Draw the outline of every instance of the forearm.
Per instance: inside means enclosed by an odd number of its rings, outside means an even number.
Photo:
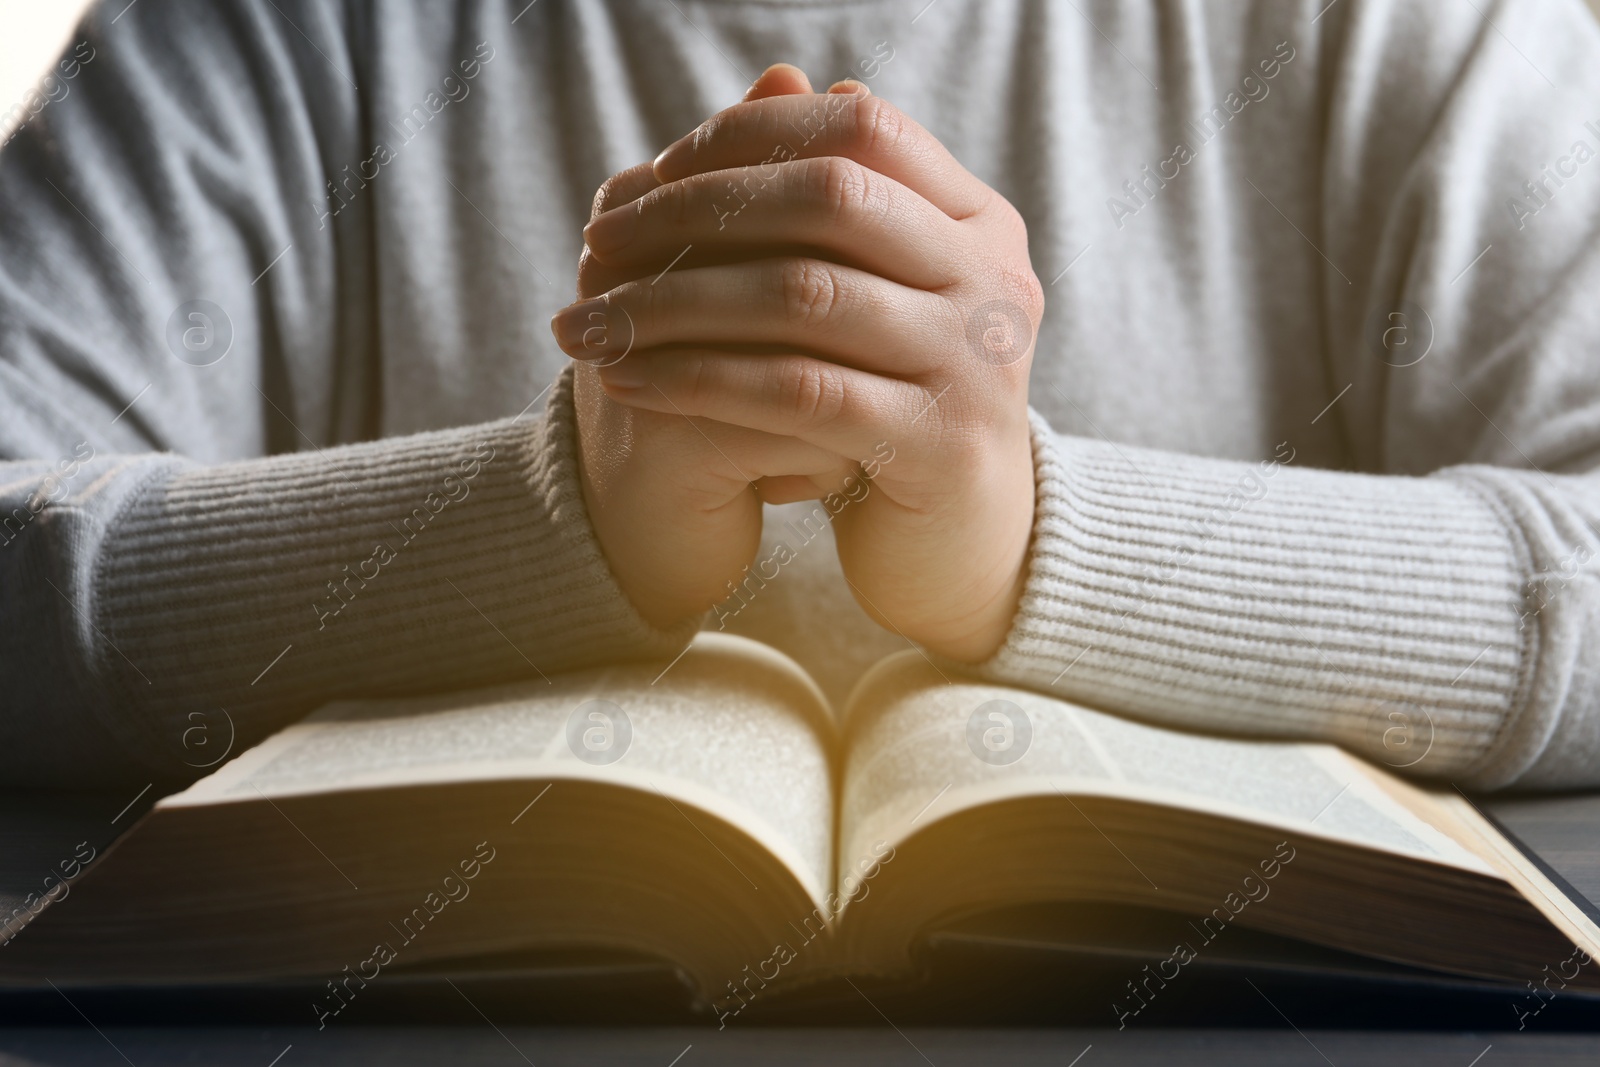
[[[47,661],[6,665],[38,710],[11,725],[15,739],[0,756],[7,780],[69,781],[77,767],[63,737],[95,735],[111,761],[101,773],[194,775],[235,735],[234,752],[331,698],[465,687],[552,674],[585,664],[675,651],[690,631],[667,634],[645,625],[616,586],[588,526],[575,469],[569,383],[561,379],[545,415],[341,448],[207,467],[160,461],[114,511],[75,532],[67,544],[38,529],[28,563],[56,586],[24,584],[23,596],[6,599],[8,633],[36,618],[76,617],[74,640],[48,642]]]
[[[1573,580],[1556,596],[1529,598],[1535,576],[1557,572],[1575,537],[1590,546],[1594,536],[1568,520],[1563,534],[1538,526],[1563,508],[1578,515],[1592,494],[1579,478],[1556,478],[1555,500],[1539,500],[1525,487],[1536,474],[1464,466],[1419,479],[1298,469],[1287,446],[1261,464],[1195,458],[1055,435],[1039,421],[1035,433],[1039,505],[1026,591],[1011,635],[984,669],[991,676],[1158,721],[1202,729],[1335,741],[1394,768],[1489,788],[1512,783],[1555,785],[1600,780],[1600,770],[1548,750],[1552,731],[1588,736],[1592,697],[1576,681],[1593,669],[1584,641],[1597,600],[1592,582]]]

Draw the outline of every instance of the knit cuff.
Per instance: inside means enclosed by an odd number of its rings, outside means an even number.
[[[1512,778],[1527,762],[1512,726],[1535,654],[1533,630],[1521,625],[1523,563],[1518,540],[1488,498],[1456,478],[1373,476],[1296,468],[1287,442],[1262,463],[1205,459],[1056,435],[1034,417],[1037,507],[1030,569],[1013,631],[982,673],[1083,703],[1184,728],[1337,742],[1394,769],[1494,786]]]
[[[330,699],[458,688],[555,673],[601,662],[672,655],[694,633],[697,618],[664,633],[640,617],[611,574],[587,517],[577,467],[571,374],[561,374],[542,415],[331,449],[207,467],[183,466],[146,486],[112,525],[95,585],[94,617],[104,641],[101,662],[113,688],[109,726],[153,768],[179,772],[202,761],[194,743],[204,737],[212,757],[232,728],[237,750]]]

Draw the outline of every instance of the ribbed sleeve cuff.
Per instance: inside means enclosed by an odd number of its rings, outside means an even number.
[[[637,613],[612,576],[588,520],[579,481],[570,373],[563,373],[551,390],[544,415],[358,445],[209,467],[182,467],[148,484],[113,522],[95,584],[94,616],[104,640],[103,669],[115,689],[109,726],[152,767],[180,773],[218,753],[228,734],[221,708],[243,747],[333,697],[441,690],[556,673],[595,663],[675,654],[700,621],[690,618],[671,633],[654,629]]]
[[[1549,728],[1515,714],[1524,705],[1537,628],[1522,625],[1523,548],[1494,502],[1464,479],[1371,476],[1297,468],[1288,444],[1260,464],[1206,459],[1057,436],[1036,416],[1034,434],[1038,493],[1034,542],[1025,589],[1012,632],[982,673],[1087,704],[1168,724],[1212,731],[1334,741],[1389,767],[1490,787],[1503,784],[1527,765]]]

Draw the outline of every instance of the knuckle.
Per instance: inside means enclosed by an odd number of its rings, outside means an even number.
[[[649,206],[659,213],[660,218],[675,228],[681,228],[688,224],[693,194],[698,183],[678,181],[669,183],[654,190],[649,194]]]
[[[1030,268],[1025,273],[1023,281],[1025,293],[1025,306],[1036,326],[1042,320],[1046,304],[1046,298],[1044,288],[1034,271]]]
[[[690,413],[701,410],[704,401],[715,393],[716,386],[711,363],[703,355],[691,353],[685,357],[675,360],[678,391],[682,397],[681,402]]]
[[[599,187],[591,204],[591,218],[611,209],[633,201],[656,186],[650,163],[643,163],[609,176]]]
[[[1032,319],[1036,325],[1042,320],[1046,301],[1044,289],[1037,276],[1030,268],[1025,274],[1023,279],[1024,291],[1024,305],[1028,310]]]
[[[621,175],[614,175],[602,182],[597,190],[592,203],[591,219],[603,213],[616,203],[620,198]]]
[[[968,345],[978,359],[1025,382],[1045,305],[1043,288],[1028,261],[989,256],[977,264],[983,280],[968,290],[957,306],[964,325]]]
[[[856,104],[855,121],[855,135],[857,144],[870,157],[892,155],[903,142],[908,132],[907,120],[904,114],[893,105],[878,97],[867,97]]]
[[[663,311],[670,311],[674,300],[680,298],[670,284],[673,280],[670,274],[655,285],[635,280],[624,281],[603,295],[606,303],[607,324],[614,323],[619,331],[626,327],[625,334],[631,338],[638,338],[641,347],[648,347],[644,334],[658,322]]]
[[[1022,308],[1036,326],[1042,316],[1045,302],[1044,288],[1029,264],[1020,269],[1013,266],[998,267],[995,272],[995,282],[999,295],[1005,300]]]
[[[845,407],[845,381],[838,368],[819,360],[792,359],[784,362],[778,370],[777,378],[780,409],[787,412],[803,427],[822,428],[839,417]]]
[[[690,149],[691,159],[698,160],[702,153],[712,150],[718,142],[724,138],[725,131],[732,132],[727,129],[733,124],[733,118],[727,110],[711,116],[693,131],[690,141]]]
[[[577,295],[581,298],[596,296],[607,290],[604,281],[607,271],[593,256],[586,246],[580,253],[576,277],[577,281]]]
[[[831,266],[818,260],[799,258],[786,261],[783,266],[780,286],[785,312],[790,323],[804,327],[815,327],[827,322],[835,316],[839,309],[841,296],[838,278]]]
[[[854,161],[842,157],[830,156],[816,160],[809,169],[813,184],[812,195],[831,225],[867,215],[877,191],[867,169]]]

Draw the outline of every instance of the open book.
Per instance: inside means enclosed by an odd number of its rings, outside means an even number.
[[[761,997],[829,977],[892,979],[913,974],[927,936],[983,913],[1075,902],[1143,906],[1188,918],[1171,954],[1115,991],[1129,1009],[1235,925],[1425,969],[1522,985],[1558,970],[1573,987],[1594,987],[1593,970],[1566,963],[1600,953],[1600,931],[1456,793],[1422,790],[1329,746],[1210,738],[1144,725],[1036,694],[949,675],[913,649],[877,663],[837,712],[793,660],[749,639],[704,633],[671,665],[613,667],[470,694],[331,705],[251,749],[154,809],[77,878],[70,894],[0,950],[0,983],[147,984],[305,976],[327,979],[319,1017],[332,1016],[386,971],[444,960],[579,951],[636,953],[676,963],[698,992],[699,1004],[726,1019]]]

